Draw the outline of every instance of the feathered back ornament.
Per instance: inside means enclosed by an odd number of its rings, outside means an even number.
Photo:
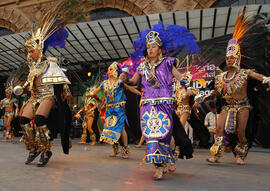
[[[196,38],[186,27],[177,25],[168,25],[166,28],[163,23],[164,22],[159,21],[159,23],[154,25],[152,29],[143,30],[139,33],[140,37],[136,39],[133,43],[133,48],[134,46],[135,51],[130,54],[133,63],[137,63],[144,55],[143,54],[146,49],[146,45],[149,44],[156,43],[164,49],[166,55],[167,54],[174,53],[178,51],[184,50],[187,54],[198,54],[199,52],[199,48],[196,42]]]
[[[39,21],[39,22],[33,25],[32,34],[30,39],[26,41],[25,45],[27,48],[31,48],[40,50],[41,54],[45,52],[50,46],[54,47],[58,46],[63,47],[65,46],[65,41],[68,37],[68,33],[63,27],[68,24],[75,22],[80,19],[89,17],[88,12],[89,8],[95,4],[98,0],[91,0],[93,1],[85,0],[62,0],[56,5],[54,9],[49,10]]]

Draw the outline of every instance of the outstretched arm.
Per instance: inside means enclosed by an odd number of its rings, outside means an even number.
[[[84,107],[82,107],[77,113],[77,115],[76,113],[74,117],[78,119],[80,118],[80,113],[84,111]]]
[[[213,91],[209,94],[208,95],[195,97],[195,104],[194,102],[193,107],[199,107],[200,103],[212,100],[214,100],[215,96],[219,95],[218,91],[216,90]]]
[[[219,95],[218,91],[216,90],[213,91],[209,94],[203,97],[203,101],[209,101],[214,99],[215,97],[215,96]]]
[[[135,88],[124,83],[124,87],[131,92],[140,96],[141,96],[140,90],[139,92],[136,88]]]
[[[122,73],[121,72],[119,79],[120,77],[120,81],[121,79],[124,83],[128,83],[132,85],[136,85],[138,82],[140,78],[140,75],[136,72],[132,78],[130,79],[126,74]]]
[[[100,86],[97,88],[92,92],[88,92],[86,93],[86,97],[94,96],[95,95],[100,91],[101,91],[101,87]]]
[[[179,72],[178,71],[174,65],[172,71],[173,76],[178,80],[179,80],[180,82],[183,77],[183,75]]]
[[[198,90],[192,87],[191,87],[187,89],[187,95],[190,96],[196,96],[198,94]]]
[[[255,72],[251,71],[249,74],[249,78],[250,77],[257,80],[262,81],[263,84],[268,84],[269,87],[270,85],[270,77],[267,77],[261,74],[259,74]]]

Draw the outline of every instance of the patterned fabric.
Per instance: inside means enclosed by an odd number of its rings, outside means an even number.
[[[251,109],[251,105],[250,105],[248,100],[247,99],[242,101],[236,102],[233,104],[227,105],[222,108],[228,112],[225,124],[225,132],[228,133],[235,133],[237,128],[237,114],[243,110],[245,108]]]
[[[191,107],[189,105],[179,104],[178,105],[176,111],[177,116],[180,117],[185,113],[191,114]]]
[[[138,67],[137,72],[142,78],[142,83],[144,90],[141,100],[141,113],[140,111],[141,127],[142,133],[147,143],[146,163],[174,163],[173,154],[169,146],[170,144],[172,133],[172,127],[173,123],[172,116],[174,110],[172,94],[172,70],[174,59],[169,57],[163,59],[159,65],[155,67],[154,79],[159,85],[154,87],[148,79],[144,68],[145,64],[143,63]]]
[[[224,99],[231,99],[232,94],[240,88],[241,88],[247,83],[247,79],[249,74],[251,70],[243,69],[241,69],[241,70],[237,72],[229,79],[226,78],[228,72],[224,72],[217,76],[216,75],[215,83],[215,87],[219,93],[223,96]]]
[[[106,102],[107,106],[105,116],[105,122],[104,127],[100,140],[110,144],[118,143],[118,141],[121,135],[122,129],[124,125],[127,120],[125,109],[126,96],[125,96],[123,88],[124,86],[123,82],[119,80],[114,82],[113,84],[110,84],[109,80],[105,80],[100,86],[103,91],[104,91],[106,98]]]

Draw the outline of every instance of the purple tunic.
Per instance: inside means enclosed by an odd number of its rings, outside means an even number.
[[[170,144],[172,133],[172,128],[173,122],[172,115],[174,110],[172,94],[172,71],[174,60],[175,59],[167,56],[155,69],[155,80],[158,84],[158,87],[152,87],[152,86],[147,78],[151,77],[151,73],[144,62],[138,67],[137,72],[141,77],[144,91],[141,100],[141,113],[140,111],[141,127],[142,133],[147,143],[147,150],[146,163],[160,163],[164,162],[169,163],[174,163],[173,155],[170,148]]]

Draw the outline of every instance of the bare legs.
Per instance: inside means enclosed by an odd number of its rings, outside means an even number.
[[[122,148],[121,153],[123,159],[127,159],[129,158],[128,154],[129,154],[128,142],[128,138],[125,128],[125,124],[122,129],[121,137],[123,144]]]
[[[237,116],[237,128],[238,142],[237,146],[233,149],[236,155],[236,163],[240,165],[244,164],[244,160],[246,156],[248,151],[248,147],[247,142],[245,135],[246,128],[249,115],[249,109],[244,107],[245,108],[240,108],[240,111],[238,111]],[[222,110],[222,111],[219,116],[217,123],[217,127],[216,131],[215,142],[213,145],[210,149],[211,157],[206,160],[209,162],[218,162],[219,159],[222,155],[222,153],[224,149],[223,139],[225,124],[228,112],[226,110]]]
[[[190,114],[186,112],[184,112],[180,117],[179,115],[180,121],[183,127],[185,127],[186,122],[188,119]],[[186,133],[187,133],[187,132],[186,131]]]
[[[5,138],[3,141],[3,142],[7,142],[9,138],[10,139],[11,139],[12,142],[14,138],[13,132],[12,134],[11,130],[12,128],[11,124],[13,117],[13,115],[9,115],[9,116],[4,118],[4,126],[6,127],[6,131]]]
[[[128,154],[129,154],[128,142],[128,138],[125,128],[125,126],[123,126],[121,134],[121,137],[120,137],[123,144],[121,151],[121,154],[123,159],[127,159],[129,158]],[[119,152],[119,143],[116,143],[112,145],[113,151],[111,155],[109,156],[113,157],[116,157]]]
[[[240,165],[244,164],[244,160],[246,156],[248,151],[248,147],[246,137],[245,135],[247,123],[249,116],[249,111],[247,108],[243,108],[238,114],[237,117],[238,123],[238,127],[237,131],[238,139],[239,141],[237,145],[234,149],[235,152],[237,156],[236,157],[236,162],[239,166]]]
[[[79,144],[86,144],[87,134],[87,130],[88,130],[90,134],[90,138],[92,142],[91,142],[90,146],[94,146],[96,143],[96,136],[92,128],[93,123],[94,119],[94,117],[91,116],[87,117],[87,120],[85,116],[85,118],[82,125],[83,130]]]
[[[138,148],[141,148],[144,142],[144,139],[143,134],[140,139],[139,144],[134,147]]]
[[[128,146],[128,138],[125,128],[125,124],[123,128],[122,127],[121,139],[123,143],[124,146]]]
[[[96,143],[96,136],[92,128],[93,123],[94,119],[94,117],[88,117],[87,123],[89,134],[90,132],[90,138],[92,142],[91,142],[90,146],[94,146]]]

